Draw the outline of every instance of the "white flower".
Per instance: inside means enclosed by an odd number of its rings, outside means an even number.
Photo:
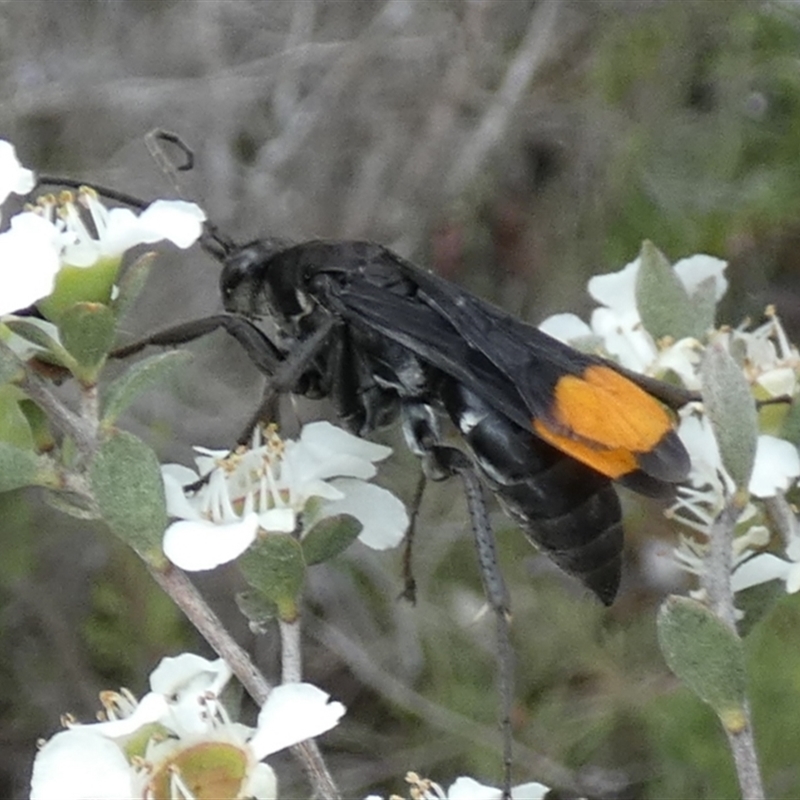
[[[4,203],[11,193],[22,195],[29,193],[35,186],[35,177],[32,171],[22,167],[16,155],[14,146],[6,140],[0,140],[0,204]]]
[[[408,772],[404,778],[410,787],[410,796],[416,800],[501,800],[502,794],[501,789],[481,784],[470,777],[458,777],[445,793],[441,785],[430,779],[420,777],[416,772]],[[550,790],[547,786],[537,782],[531,782],[510,788],[512,800],[542,800]],[[377,795],[370,795],[364,800],[381,800]]]
[[[101,202],[93,190],[87,188],[79,191],[76,197],[67,192],[57,202],[51,199],[40,204],[41,213],[58,221],[63,230],[62,263],[85,268],[103,259],[117,259],[127,250],[139,244],[148,244],[165,239],[184,249],[192,245],[201,235],[205,214],[196,204],[178,200],[156,200],[139,214],[128,208],[120,207],[109,209]],[[88,214],[93,230],[84,222],[84,214]]]
[[[700,384],[695,370],[700,360],[699,343],[690,337],[667,345],[657,345],[650,333],[644,329],[636,302],[636,282],[642,259],[638,257],[619,271],[591,278],[588,284],[589,294],[602,305],[593,311],[590,327],[573,314],[560,314],[549,318],[540,325],[540,329],[556,338],[571,344],[580,344],[581,340],[597,340],[605,352],[616,359],[625,367],[644,374],[659,375],[669,370],[676,373],[688,389],[698,389]],[[673,268],[689,294],[693,294],[704,280],[714,280],[715,298],[719,301],[728,286],[723,274],[726,263],[711,256],[697,255],[678,261]]]
[[[732,588],[736,592],[777,579],[784,580],[786,592],[792,594],[800,590],[800,537],[792,535],[785,550],[785,559],[770,553],[758,553],[748,558],[738,565],[732,576]],[[758,542],[763,546],[767,542]],[[744,555],[751,555],[751,551]]]
[[[483,785],[469,777],[459,777],[450,787],[447,794],[447,800],[501,800],[502,793],[500,789]],[[549,791],[549,787],[537,782],[525,783],[511,788],[511,794],[512,800],[543,800]]]
[[[169,515],[180,518],[165,531],[164,551],[172,562],[188,570],[209,569],[232,560],[245,551],[261,531],[277,533],[292,533],[302,522],[305,532],[321,519],[345,513],[356,518],[363,527],[358,538],[370,547],[384,549],[398,545],[408,525],[407,513],[401,502],[388,491],[364,482],[376,474],[374,463],[388,456],[391,449],[357,438],[327,422],[315,422],[305,426],[298,441],[282,440],[272,431],[263,445],[256,441],[252,449],[227,456],[224,452],[203,450],[197,459],[198,473],[180,465],[169,464],[162,467]],[[183,487],[201,481],[205,482],[194,492],[185,492]]]
[[[257,729],[232,722],[218,698],[231,673],[222,660],[211,662],[189,653],[163,660],[150,677],[152,691],[137,703],[129,693],[106,693],[102,696],[108,721],[94,724],[75,725],[51,738],[35,757],[31,786],[31,800],[94,800],[154,796],[176,798],[190,797],[188,786],[208,797],[210,790],[232,798],[254,797],[263,800],[277,797],[277,785],[273,770],[261,760],[280,750],[328,731],[337,724],[346,709],[318,688],[306,683],[287,684],[274,688],[259,714]]]
[[[0,235],[0,316],[29,306],[52,291],[56,275],[60,267],[59,247],[60,233],[54,224],[32,212],[25,212],[12,217],[9,229]]]

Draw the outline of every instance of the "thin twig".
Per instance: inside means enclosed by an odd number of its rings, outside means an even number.
[[[292,622],[279,621],[281,644],[282,683],[293,683],[302,681],[301,623],[301,617],[299,616]]]
[[[515,111],[523,99],[531,81],[553,47],[555,26],[560,0],[545,0],[536,6],[531,16],[527,31],[506,73],[499,91],[495,94],[480,123],[470,138],[460,150],[459,155],[446,180],[447,193],[451,196],[458,194],[479,172],[492,148],[502,141]]]
[[[729,497],[724,507],[711,526],[709,533],[709,548],[701,581],[710,607],[719,618],[726,623],[737,637],[734,594],[730,578],[732,572],[733,558],[732,546],[736,522],[741,510],[736,503],[734,497]],[[749,703],[745,700],[742,709],[745,724],[733,730],[728,725],[723,725],[733,757],[743,800],[764,800],[765,797],[753,735],[751,714]]]
[[[210,645],[230,666],[234,673],[257,704],[262,707],[272,688],[255,665],[249,655],[232,637],[185,574],[170,564],[166,569],[160,570],[150,566],[150,572],[154,579],[178,606]],[[299,759],[313,787],[314,794],[328,800],[337,800],[340,795],[315,743],[310,740],[291,747],[292,754]]]

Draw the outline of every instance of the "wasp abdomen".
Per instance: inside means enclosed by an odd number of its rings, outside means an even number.
[[[485,479],[508,515],[521,527],[528,537],[562,569],[576,577],[609,606],[616,596],[621,574],[623,538],[619,500],[608,478],[569,457],[497,412],[475,394],[449,378],[441,392],[445,408],[459,429]]]

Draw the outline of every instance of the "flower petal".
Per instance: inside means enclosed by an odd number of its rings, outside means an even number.
[[[552,315],[539,324],[539,330],[565,343],[584,337],[592,336],[593,332],[589,325],[576,315],[571,313],[561,313]]]
[[[723,273],[727,266],[727,262],[718,258],[704,254],[696,254],[680,260],[674,264],[673,269],[681,280],[690,295],[694,293],[700,283],[710,277],[714,278],[715,298],[718,303],[727,291],[728,282]]]
[[[231,676],[231,670],[223,659],[209,660],[192,653],[183,653],[177,656],[163,658],[150,676],[150,684],[152,691],[165,695],[171,696],[190,685],[195,685],[199,679],[204,685],[202,691],[206,691],[221,680],[223,685]]]
[[[251,798],[255,798],[255,800],[275,800],[277,797],[277,779],[274,771],[267,763],[258,763],[250,770],[245,784],[242,789],[241,796]]]
[[[763,553],[753,557],[736,568],[731,579],[731,585],[734,592],[736,592],[777,579],[785,580],[793,566],[791,562],[786,561],[770,553]]]
[[[592,277],[588,283],[588,291],[595,300],[618,313],[637,312],[635,293],[636,280],[641,260],[637,257],[634,261],[626,265],[622,270],[612,273]]]
[[[276,687],[269,695],[258,716],[258,729],[250,743],[256,758],[260,760],[271,754],[302,741],[315,737],[333,728],[345,712],[345,707],[339,702],[329,702],[330,695],[317,687],[307,683],[291,683]]]
[[[206,214],[200,207],[193,203],[180,200],[157,200],[145,209],[140,216],[139,221],[143,234],[155,238],[143,239],[143,241],[155,241],[166,239],[172,242],[181,249],[186,249],[196,242],[202,232],[202,224],[206,219]]]
[[[347,514],[359,520],[363,526],[358,538],[362,543],[376,550],[382,550],[395,547],[402,541],[409,524],[409,518],[404,504],[389,491],[378,486],[354,479],[340,478],[331,482],[345,494],[342,499],[325,503],[320,509],[320,518],[342,514]]]
[[[241,520],[233,523],[217,524],[203,520],[180,520],[171,524],[165,533],[163,543],[164,552],[172,563],[188,571],[198,571],[210,569],[233,560],[246,550],[255,539],[258,528],[258,514],[251,513]]]
[[[136,706],[132,714],[121,719],[95,723],[91,725],[91,729],[110,739],[127,736],[134,733],[145,725],[163,720],[167,714],[169,709],[167,701],[163,695],[151,692],[144,696]]]
[[[800,475],[800,458],[796,447],[788,441],[765,434],[758,437],[755,461],[749,485],[749,492],[758,497],[771,497],[789,488],[793,480]]]
[[[164,484],[167,512],[169,516],[185,519],[200,519],[199,513],[182,488],[199,480],[199,476],[192,470],[180,464],[165,464],[161,466],[162,479]]]
[[[135,795],[132,783],[132,772],[123,753],[115,743],[95,733],[87,726],[74,728],[57,734],[48,741],[36,755],[31,782],[30,800],[129,800]]]
[[[29,193],[35,187],[35,176],[31,170],[23,168],[17,157],[14,146],[6,140],[0,140],[0,204],[4,203],[11,193],[22,195]]]
[[[2,287],[0,294],[0,315],[24,308],[50,294],[53,288],[56,274],[60,267],[59,251],[57,246],[58,232],[50,222],[37,214],[30,212],[26,212],[12,216],[10,229],[0,235],[0,280]]]

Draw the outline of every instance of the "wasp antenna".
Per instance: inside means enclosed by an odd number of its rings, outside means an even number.
[[[235,250],[237,246],[235,242],[221,232],[216,225],[206,222],[204,226],[204,230],[199,240],[200,246],[213,257],[222,262]]]
[[[55,176],[38,176],[34,190],[44,186],[59,186],[78,190],[82,188],[87,187],[106,199],[141,210],[145,209],[149,206],[150,202],[126,193],[122,192],[99,185],[73,179]]]
[[[169,182],[173,191],[182,199],[184,195],[177,173],[192,170],[194,165],[194,153],[178,134],[157,128],[150,131],[144,136],[145,144],[151,156]],[[166,143],[177,147],[185,160],[181,163],[177,163],[168,153],[163,144]]]
[[[145,135],[145,142],[151,153],[158,161],[160,157],[165,157],[166,154],[159,142],[166,142],[177,147],[185,157],[184,163],[178,164],[167,158],[171,167],[177,171],[191,171],[194,167],[194,152],[178,134],[158,128],[152,130]]]

